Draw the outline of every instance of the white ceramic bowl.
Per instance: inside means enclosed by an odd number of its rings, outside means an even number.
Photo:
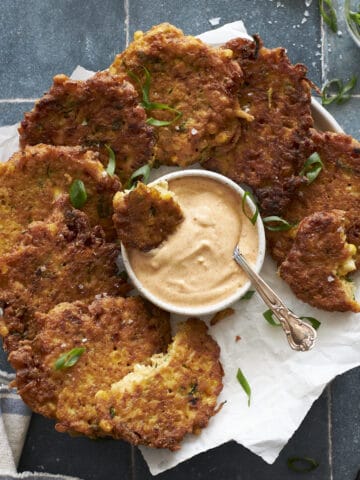
[[[163,301],[145,288],[139,280],[131,266],[125,246],[121,245],[122,254],[124,265],[128,274],[134,285],[140,293],[154,304],[165,310],[182,315],[191,316],[196,316],[215,313],[229,306],[238,300],[249,290],[251,284],[250,280],[234,293],[222,301],[212,304],[206,304],[201,307],[192,308],[188,307],[181,307]],[[190,177],[202,177],[209,178],[230,187],[239,197],[239,210],[242,210],[242,198],[244,194],[244,190],[231,180],[224,176],[210,171],[195,169],[182,170],[167,174],[156,180],[156,182],[163,180],[169,181],[177,178]],[[263,264],[265,253],[265,236],[263,224],[259,214],[255,225],[257,229],[258,237],[258,252],[254,270],[259,273]],[[246,201],[252,213],[255,213],[256,207],[251,199],[247,195]]]

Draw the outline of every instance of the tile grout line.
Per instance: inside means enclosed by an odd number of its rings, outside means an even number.
[[[38,100],[37,98],[10,98],[6,99],[0,99],[0,104],[3,103],[15,103],[13,104],[20,103],[32,103]]]
[[[333,469],[332,448],[332,402],[331,385],[330,383],[327,387],[327,393],[328,423],[328,459],[330,472],[330,476],[329,480],[333,480]]]
[[[124,0],[124,7],[125,17],[124,21],[125,27],[125,37],[126,47],[128,46],[130,42],[129,19],[129,0]]]
[[[130,459],[131,461],[131,480],[136,480],[136,476],[135,461],[135,449],[134,445],[129,446],[131,447]]]
[[[325,85],[326,81],[325,64],[326,66],[325,55],[325,45],[326,35],[325,31],[324,24],[322,17],[320,15],[320,20],[321,40],[321,70],[322,88],[324,84]]]

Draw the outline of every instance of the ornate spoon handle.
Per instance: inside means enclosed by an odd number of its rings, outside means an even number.
[[[303,321],[289,310],[275,293],[269,286],[250,266],[244,257],[240,252],[237,245],[233,253],[233,258],[241,267],[252,281],[257,291],[265,303],[272,311],[275,316],[279,321],[287,337],[290,347],[295,350],[302,351],[310,350],[314,346],[317,334],[314,328]]]

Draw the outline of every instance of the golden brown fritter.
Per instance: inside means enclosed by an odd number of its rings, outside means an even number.
[[[98,427],[99,420],[96,411],[95,395],[98,390],[107,388],[130,372],[135,364],[144,361],[153,354],[165,351],[171,338],[169,320],[169,314],[157,308],[139,297],[120,298],[105,297],[88,304],[81,302],[59,304],[47,314],[37,314],[37,319],[41,324],[41,331],[33,341],[12,352],[9,357],[10,362],[17,371],[16,384],[19,393],[23,399],[34,411],[57,420],[56,429],[63,432],[81,433],[93,437],[104,434]],[[80,354],[76,363],[72,366],[56,369],[55,364],[60,357],[71,352]],[[73,352],[74,347],[82,350]]]
[[[172,192],[168,190],[168,186],[167,182],[163,182],[149,186],[139,182],[134,190],[127,192],[118,192],[115,196],[113,202],[114,212],[113,219],[120,241],[128,248],[135,248],[144,251],[148,251],[160,245],[168,236],[174,232],[179,223],[183,220],[183,216],[180,207],[176,201]]]
[[[232,143],[215,149],[210,160],[204,163],[205,168],[224,174],[236,182],[250,186],[258,198],[261,211],[264,215],[281,215],[295,190],[304,180],[298,175],[304,158],[303,150],[308,144],[307,133],[313,122],[311,114],[311,85],[306,76],[306,67],[302,65],[291,65],[284,48],[269,49],[264,48],[260,39],[256,36],[254,41],[238,38],[228,42],[224,47],[233,50],[235,59],[239,62],[244,74],[244,83],[239,92],[240,107],[255,119],[250,122],[240,119],[238,127],[239,132]]]
[[[357,250],[355,246],[347,242],[345,233],[348,223],[345,211],[339,210],[317,212],[303,219],[300,224],[292,247],[287,257],[279,269],[280,276],[288,283],[297,297],[315,307],[331,311],[347,311],[360,312],[360,304],[355,301],[354,294],[354,284],[347,279],[347,274],[356,269],[354,256]]]
[[[55,204],[53,214],[45,221],[33,222],[23,234],[23,241],[13,252],[0,256],[0,304],[4,312],[0,319],[0,333],[4,338],[4,346],[9,351],[14,350],[22,340],[33,338],[39,328],[33,318],[35,311],[46,312],[60,302],[77,300],[92,301],[96,295],[121,295],[127,293],[131,287],[119,276],[116,260],[119,254],[119,246],[105,242],[103,233],[100,227],[91,228],[86,215],[70,206],[67,197],[63,196],[59,198]]]
[[[216,343],[207,333],[207,327],[201,320],[192,319],[181,325],[167,354],[152,356],[151,365],[136,365],[134,371],[118,382],[113,384],[110,389],[100,391],[96,394],[98,415],[101,420],[99,425],[105,434],[126,440],[136,445],[140,444],[160,448],[179,449],[181,440],[188,433],[197,433],[208,424],[210,417],[217,413],[216,404],[222,385],[223,370],[219,360],[220,349]]]
[[[100,152],[100,158],[106,167],[110,156],[104,145],[110,146],[115,153],[116,161],[116,172],[124,182],[130,177],[131,173],[141,166],[150,162],[153,154],[153,147],[155,139],[152,127],[146,124],[146,112],[139,104],[139,98],[133,86],[121,76],[113,76],[106,72],[99,72],[86,81],[73,80],[64,75],[55,75],[53,86],[35,105],[34,109],[26,114],[19,130],[21,147],[43,143],[55,145],[75,146],[80,145]]]
[[[112,201],[114,193],[120,189],[121,185],[116,176],[111,177],[106,173],[95,152],[87,151],[78,147],[57,147],[46,145],[36,145],[14,154],[9,161],[0,164],[0,223],[2,227],[0,233],[0,255],[11,250],[18,241],[22,231],[33,221],[43,220],[50,214],[49,209],[54,200],[61,194],[68,193],[74,180],[82,180],[85,186],[88,198],[82,209],[88,216],[92,226],[101,225],[104,229],[109,239],[115,239],[116,235],[111,218],[113,212]]]
[[[323,164],[323,168],[317,178],[310,184],[306,183],[297,191],[283,215],[290,224],[297,224],[304,218],[315,212],[340,208],[346,212],[349,222],[346,231],[349,242],[360,248],[360,143],[351,137],[344,134],[340,134],[311,130],[311,139],[312,145],[305,156],[305,160],[310,154],[317,152]],[[296,228],[286,232],[267,232],[268,247],[274,258],[280,263],[285,259],[291,248]],[[360,264],[360,255],[357,253],[357,264]]]
[[[213,48],[191,36],[184,36],[182,31],[167,23],[152,27],[147,33],[136,32],[133,41],[127,49],[116,57],[110,68],[110,73],[135,74],[142,85],[146,85],[144,66],[150,74],[149,101],[165,104],[181,112],[181,117],[174,121],[176,113],[163,110],[149,108],[147,112],[149,116],[161,121],[172,121],[171,125],[156,127],[157,141],[155,148],[155,159],[162,164],[186,166],[207,158],[211,147],[228,144],[236,132],[238,116],[247,116],[239,107],[237,93],[242,81],[241,69],[237,63],[233,61],[231,50]],[[129,76],[135,87],[141,93],[139,83]]]

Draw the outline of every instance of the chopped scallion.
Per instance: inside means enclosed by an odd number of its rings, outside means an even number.
[[[319,465],[319,464],[315,459],[308,457],[298,457],[296,456],[288,458],[287,462],[288,468],[296,472],[309,472],[315,470]]]
[[[74,180],[70,187],[69,194],[70,196],[70,200],[73,206],[78,209],[82,208],[85,203],[86,203],[87,199],[87,194],[85,186],[82,180],[77,179],[75,180]]]
[[[321,323],[320,321],[313,317],[303,316],[301,316],[300,319],[303,320],[308,321],[312,326],[316,331],[319,327],[320,327]]]
[[[237,373],[236,377],[238,381],[242,387],[246,394],[248,398],[248,406],[250,406],[251,398],[251,388],[248,382],[241,369],[239,367]]]
[[[146,185],[148,181],[150,176],[151,169],[150,165],[146,164],[141,167],[134,172],[133,173],[129,179],[126,185],[126,189],[131,189],[135,188],[138,182],[140,181]]]
[[[323,167],[323,164],[318,153],[314,152],[306,161],[301,171],[300,170],[300,175],[305,176],[306,176],[308,180],[308,184],[311,184],[317,177],[321,171]]]
[[[116,165],[116,161],[115,154],[111,147],[109,145],[105,144],[105,148],[107,149],[109,155],[109,159],[106,171],[110,176],[113,176],[115,172]]]
[[[270,325],[278,327],[279,326],[281,326],[281,323],[275,320],[273,311],[269,309],[270,310],[266,310],[268,311],[263,312],[263,316]]]
[[[322,105],[328,105],[334,102],[338,104],[343,104],[351,98],[350,92],[355,88],[357,81],[357,76],[352,76],[348,83],[344,84],[342,80],[338,79],[333,79],[325,84],[322,90]]]
[[[285,231],[289,230],[295,226],[295,224],[291,224],[284,219],[278,216],[270,216],[263,218],[263,223],[265,224],[265,228],[269,230],[270,231]]]
[[[55,361],[54,366],[55,370],[66,369],[64,368],[69,368],[75,365],[81,356],[85,351],[86,349],[83,347],[77,347],[63,354]]]
[[[250,290],[246,292],[240,299],[241,300],[247,300],[251,299],[255,292],[256,291]]]
[[[325,22],[331,29],[334,33],[337,33],[338,29],[337,22],[337,15],[332,3],[332,0],[319,0],[320,13]]]
[[[245,191],[245,192],[242,198],[242,209],[246,217],[250,220],[254,226],[256,222],[259,214],[258,206],[257,208],[256,202],[253,196],[249,191]],[[250,215],[248,213],[246,210],[246,198],[249,197],[254,203],[256,208],[254,214]]]

